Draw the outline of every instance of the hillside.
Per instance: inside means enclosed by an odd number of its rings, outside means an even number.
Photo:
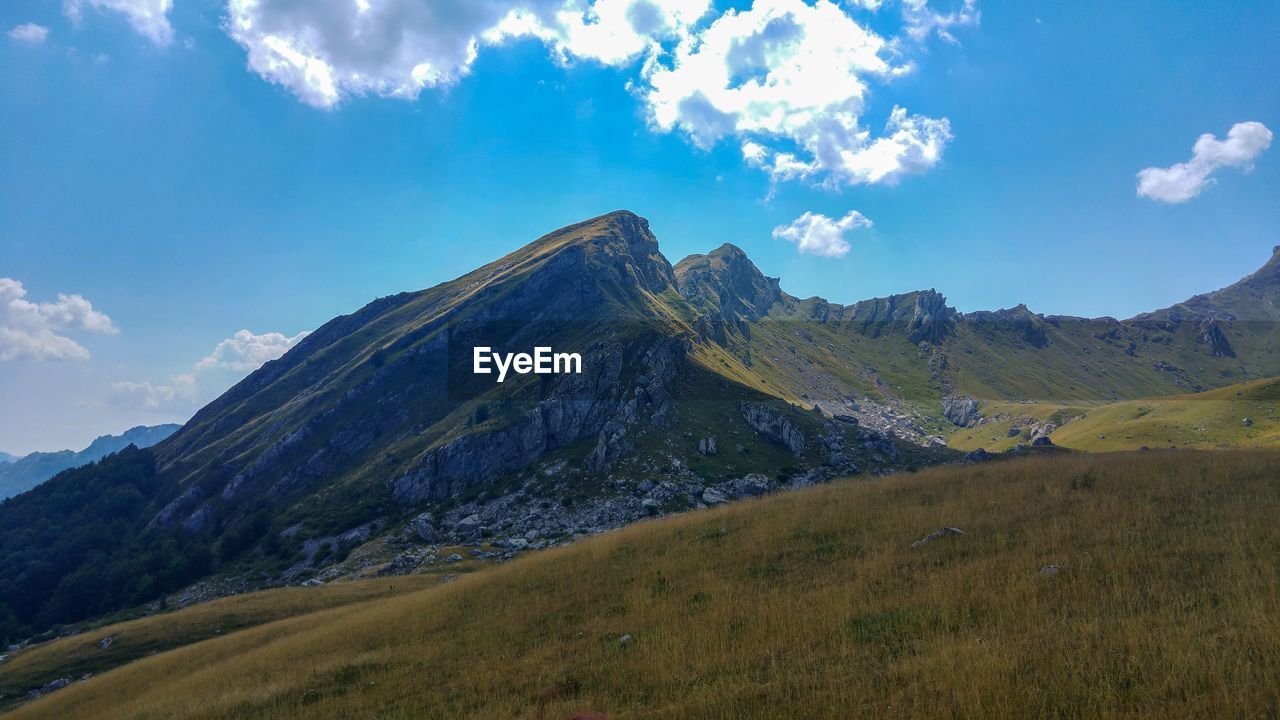
[[[428,289],[385,297],[329,322],[223,394],[162,443],[63,474],[0,507],[0,637],[15,641],[170,596],[205,598],[235,590],[377,575],[444,571],[454,554],[496,560],[560,544],[646,518],[817,483],[842,475],[872,476],[961,459],[956,437],[1021,406],[1071,412],[1144,397],[1181,394],[1277,375],[1274,325],[1238,315],[1244,302],[1275,308],[1280,299],[1276,260],[1235,286],[1174,309],[1124,321],[1041,316],[1023,308],[960,314],[932,289],[844,305],[791,296],[731,244],[669,264],[644,218],[621,210],[562,228],[464,276]],[[502,383],[471,371],[471,350],[482,345],[510,353],[545,346],[585,357],[582,374],[512,376]]]
[[[1054,431],[1051,436],[1055,444],[1088,451],[1110,451],[1153,447],[1217,448],[1234,447],[1278,447],[1280,443],[1280,381],[1273,379],[1242,384],[1196,394],[1151,398],[1112,404],[1089,410],[1080,418]]]
[[[35,452],[22,457],[15,457],[1,454],[9,460],[0,459],[0,500],[23,492],[65,470],[82,466],[91,463],[131,445],[141,448],[149,447],[173,434],[180,426],[174,423],[155,426],[136,426],[119,435],[106,435],[98,437],[87,447],[81,451]]]
[[[1272,569],[1280,538],[1274,515],[1280,507],[1280,455],[1273,451],[1159,452],[1015,460],[830,485],[636,525],[554,551],[540,553],[430,589],[262,625],[146,658],[51,694],[14,711],[13,718],[330,718],[363,717],[537,718],[954,717],[1021,718],[1030,716],[1263,717],[1280,702],[1280,586]],[[916,548],[912,543],[944,526],[963,529]],[[154,619],[178,633],[190,610]]]

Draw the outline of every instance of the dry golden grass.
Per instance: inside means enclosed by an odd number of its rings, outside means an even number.
[[[0,669],[0,710],[22,701],[27,691],[62,677],[77,679],[87,673],[96,674],[150,655],[273,621],[357,602],[366,602],[425,588],[440,583],[437,576],[411,576],[407,577],[338,583],[312,588],[288,587],[226,597],[177,611],[113,624],[10,653]],[[112,638],[109,646],[104,648],[99,645],[106,638]]]
[[[1212,718],[1276,717],[1280,708],[1280,452],[1232,451],[1075,455],[946,468],[872,481],[852,481],[637,525],[562,549],[541,553],[432,589],[282,620],[142,659],[17,709],[12,718],[568,718],[591,712],[608,718],[1099,717]],[[947,524],[966,530],[913,551],[911,541]],[[1070,567],[1057,575],[1040,574],[1049,563]]]

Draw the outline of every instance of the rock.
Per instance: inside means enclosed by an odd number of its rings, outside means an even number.
[[[532,542],[539,538],[541,533],[535,529],[531,529],[524,534],[524,538],[528,541]]]
[[[651,498],[647,498],[641,501],[641,506],[647,510],[655,510],[659,508],[660,504],[658,500]]]
[[[921,547],[946,536],[953,535],[963,534],[963,530],[952,527],[943,527],[916,541],[911,544],[912,549]]]
[[[506,541],[506,547],[517,551],[526,549],[529,545],[529,541],[523,538],[513,538]]]
[[[1071,569],[1069,565],[1058,565],[1050,564],[1041,568],[1040,573],[1042,575],[1054,575],[1067,572]]]
[[[318,578],[311,578],[301,583],[301,587],[315,587],[324,585],[325,581]]]
[[[116,636],[107,636],[102,639],[98,644],[98,648],[104,650],[110,648],[113,644],[116,639]]]
[[[66,687],[72,683],[71,677],[63,677],[51,681],[45,685],[38,689],[34,689],[28,692],[28,697],[33,699]]]
[[[975,463],[985,462],[996,457],[981,447],[965,454],[964,459],[966,462]]]
[[[701,495],[702,501],[709,505],[720,504],[727,502],[728,498],[718,490],[714,488],[706,488]]]
[[[838,421],[855,426],[859,424],[859,420],[854,416],[846,414],[835,414],[832,418]]]
[[[1009,429],[1006,436],[1011,438],[1020,435],[1022,431],[1020,427],[1014,426]]]
[[[782,412],[766,405],[744,402],[739,406],[748,424],[760,434],[770,440],[785,447],[797,456],[803,453],[805,448],[805,436]]]
[[[459,529],[466,528],[471,528],[478,527],[482,521],[477,514],[471,514],[458,522],[457,525]]]
[[[1052,446],[1053,443],[1047,435],[1042,435],[1032,440],[1031,446],[1036,447],[1043,447]]]
[[[434,518],[431,513],[427,512],[417,516],[408,523],[407,529],[420,540],[427,543],[433,543],[438,541],[439,534],[434,523]]]
[[[940,293],[933,289],[917,293],[912,316],[907,329],[908,340],[913,343],[928,342],[936,345],[953,332],[955,311],[946,305],[946,298]]]
[[[1198,341],[1209,346],[1209,353],[1215,357],[1235,357],[1234,351],[1216,319],[1209,319],[1200,326],[1200,332],[1198,336]]]
[[[627,634],[619,637],[619,645],[622,647],[626,647],[634,642],[634,638],[631,635]]]
[[[1247,417],[1244,417],[1241,422],[1244,427],[1250,427],[1254,424],[1251,418]]]
[[[463,556],[457,553],[453,553],[445,558],[445,562],[450,563],[454,563],[459,562],[463,560]]]
[[[699,453],[705,456],[709,456],[717,454],[717,449],[715,437],[706,437],[699,440],[698,451]]]
[[[637,492],[641,494],[646,494],[650,492],[655,487],[654,483],[648,480],[642,480],[637,486]]]
[[[942,402],[943,414],[952,424],[961,427],[971,427],[978,421],[978,401],[972,397],[967,395],[953,396],[949,395],[944,397]]]
[[[734,497],[753,497],[765,494],[770,490],[771,485],[769,477],[760,474],[749,474],[745,476],[729,481],[726,488]]]

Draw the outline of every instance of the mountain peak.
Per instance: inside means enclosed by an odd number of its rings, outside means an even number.
[[[754,264],[743,250],[726,242],[705,255],[697,254],[684,258],[674,268],[677,285],[682,295],[693,305],[705,311],[718,311],[726,317],[740,315],[753,321],[764,316],[781,295],[778,279],[765,276]]]

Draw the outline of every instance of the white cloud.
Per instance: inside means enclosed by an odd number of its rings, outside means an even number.
[[[1137,194],[1167,203],[1180,203],[1192,199],[1213,183],[1212,174],[1222,167],[1242,168],[1245,172],[1251,171],[1253,161],[1270,146],[1273,136],[1272,132],[1260,122],[1249,121],[1235,124],[1228,132],[1225,140],[1220,140],[1210,133],[1202,134],[1194,144],[1191,160],[1165,168],[1149,167],[1138,172]]]
[[[173,404],[174,400],[191,400],[195,394],[195,379],[188,375],[177,375],[171,384],[153,384],[146,382],[137,383],[125,382],[111,383],[111,402],[116,405],[139,405],[151,411]],[[192,383],[184,383],[179,378],[188,378]]]
[[[41,44],[46,40],[49,33],[48,28],[34,23],[24,23],[13,28],[7,33],[8,37],[15,41],[27,44]]]
[[[874,223],[857,211],[851,211],[839,219],[833,219],[822,214],[807,212],[789,224],[776,226],[772,232],[773,237],[796,244],[800,253],[828,257],[841,257],[847,254],[852,248],[845,237],[854,230],[871,227]]]
[[[58,294],[56,302],[35,303],[26,299],[27,291],[21,282],[8,278],[0,278],[0,360],[81,360],[90,358],[90,352],[74,340],[60,333],[76,330],[111,335],[119,332],[108,316],[93,308],[90,302],[78,294]]]
[[[242,376],[257,369],[267,362],[278,358],[308,335],[311,331],[303,331],[291,337],[277,332],[257,334],[242,329],[233,336],[217,343],[212,352],[195,363],[191,372],[172,376],[167,383],[121,381],[111,383],[110,401],[115,404],[139,406],[148,409],[166,408],[175,405],[191,406],[200,399],[199,376],[211,371],[223,371]]]
[[[167,45],[173,40],[173,31],[167,17],[173,6],[173,0],[64,0],[64,14],[75,23],[83,20],[83,8],[87,6],[98,11],[122,14],[133,29],[157,45]]]
[[[425,88],[449,86],[468,73],[482,45],[499,44],[518,37],[536,37],[547,43],[561,59],[579,58],[614,64],[629,62],[654,48],[659,40],[677,37],[710,8],[709,0],[505,0],[316,0],[304,4],[291,0],[227,0],[227,33],[246,49],[250,68],[266,79],[282,85],[306,103],[319,108],[333,108],[347,96],[368,94],[413,99]]]
[[[670,65],[653,64],[645,74],[650,87],[644,94],[655,127],[665,131],[679,129],[701,147],[709,147],[725,137],[738,139],[746,162],[766,170],[774,179],[819,178],[830,184],[894,183],[904,175],[926,171],[938,162],[951,135],[948,121],[910,114],[902,106],[892,109],[883,134],[875,138],[861,122],[870,92],[869,80],[888,81],[911,70],[893,61],[899,52],[886,40],[862,26],[830,0],[819,0],[811,6],[800,0],[757,0],[748,11],[730,10],[680,44]]]
[[[281,357],[284,353],[308,335],[311,331],[303,331],[291,337],[278,332],[270,332],[257,335],[247,330],[240,330],[233,337],[220,341],[211,353],[196,363],[195,368],[197,372],[216,368],[227,369],[239,372],[252,372],[267,362]]]
[[[976,25],[980,22],[980,14],[976,5],[976,0],[962,0],[958,7],[948,12],[941,12],[934,9],[927,0],[901,0],[905,30],[908,35],[918,41],[924,40],[931,34],[936,34],[940,39],[953,44],[960,44],[951,32],[952,28]]]
[[[872,83],[886,83],[913,70],[898,39],[886,40],[855,20],[834,0],[754,0],[749,9],[716,13],[708,0],[262,0],[227,0],[226,32],[246,50],[250,69],[316,108],[334,108],[350,97],[368,95],[412,99],[428,88],[449,87],[467,74],[481,50],[520,38],[537,38],[562,62],[587,61],[619,66],[643,61],[631,86],[645,104],[652,127],[663,132],[678,131],[704,149],[728,138],[740,145],[746,161],[767,171],[774,180],[809,179],[829,184],[894,183],[905,175],[927,171],[937,163],[951,137],[949,122],[893,107],[880,134],[864,121]],[[979,22],[975,0],[953,0],[950,11],[939,11],[924,0],[855,0],[862,9],[878,10],[889,3],[901,12],[903,37],[921,40],[934,35],[953,41],[952,29]]]

